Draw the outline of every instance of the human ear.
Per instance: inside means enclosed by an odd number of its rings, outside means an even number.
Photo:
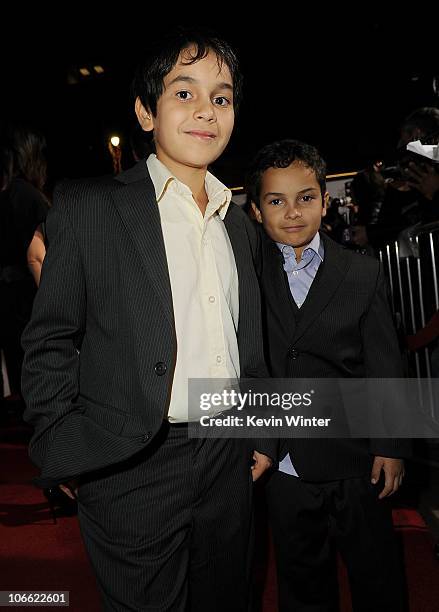
[[[251,203],[252,209],[256,219],[259,223],[262,223],[262,217],[260,209],[256,206],[256,204],[252,201]]]
[[[329,204],[329,199],[330,197],[328,192],[326,191],[323,196],[323,202],[322,217],[326,216],[327,210],[327,208]]]
[[[152,113],[144,107],[139,97],[137,97],[135,103],[135,112],[138,119],[140,125],[143,130],[147,132],[153,130],[154,126],[153,124]]]

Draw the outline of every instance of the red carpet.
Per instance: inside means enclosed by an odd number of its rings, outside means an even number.
[[[41,491],[31,486],[30,481],[36,472],[27,458],[26,445],[9,443],[0,445],[0,590],[70,590],[70,611],[75,612],[95,612],[99,610],[98,597],[94,577],[83,548],[76,517],[62,517],[54,524],[46,501]],[[439,612],[439,563],[433,557],[433,541],[420,515],[414,510],[401,509],[394,512],[394,521],[403,544],[409,599],[409,612]],[[264,542],[259,542],[256,573],[258,580],[257,586],[262,604],[259,608],[262,612],[276,612],[276,581],[272,547],[267,534]],[[340,564],[341,598],[341,612],[351,611],[349,592],[344,568]],[[268,565],[260,560],[268,559]],[[29,610],[21,607],[16,609]]]
[[[0,445],[0,590],[61,590],[70,591],[70,603],[69,610],[73,612],[95,612],[99,610],[99,600],[94,577],[83,547],[76,517],[61,517],[55,526],[46,500],[42,492],[30,484],[31,478],[36,475],[36,471],[30,463],[25,445]],[[13,609],[30,610],[21,607]]]

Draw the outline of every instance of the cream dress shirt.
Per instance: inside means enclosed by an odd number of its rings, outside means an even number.
[[[232,382],[239,378],[240,370],[237,336],[239,313],[239,292],[237,271],[232,247],[223,221],[231,199],[231,191],[207,171],[205,182],[208,202],[204,217],[195,201],[189,188],[179,180],[152,153],[146,162],[154,187],[158,204],[167,258],[172,294],[177,343],[177,356],[168,413],[169,422],[185,422],[192,419],[188,412],[188,378],[212,379],[206,385],[206,392],[221,391],[213,379],[227,379]]]

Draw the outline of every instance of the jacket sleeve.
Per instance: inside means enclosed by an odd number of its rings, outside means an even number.
[[[79,385],[79,354],[77,349],[85,329],[86,307],[86,290],[80,252],[64,201],[63,194],[58,191],[55,197],[55,203],[48,216],[47,225],[49,248],[43,264],[41,283],[35,298],[31,320],[27,326],[22,337],[22,343],[25,354],[22,377],[22,390],[26,405],[24,419],[34,426],[35,430],[30,445],[30,456],[34,463],[41,467],[59,424],[73,413],[78,413],[79,407],[76,403]]]
[[[390,309],[387,284],[382,270],[382,266],[379,262],[375,289],[362,325],[362,334],[364,358],[367,377],[381,379],[403,379],[404,375],[401,355],[395,328]],[[374,455],[398,458],[410,456],[411,452],[411,440],[404,438],[391,437],[370,439],[370,452]],[[384,422],[394,418],[395,426],[394,431],[403,430],[405,436],[409,429],[409,422],[406,427],[402,421],[408,416],[403,407],[404,399],[401,395],[399,404],[397,397],[391,398],[391,403],[381,402],[381,414],[376,416]],[[401,394],[402,385],[395,385],[395,390]],[[374,418],[373,412],[369,418]]]
[[[246,230],[251,250],[254,266],[258,277],[261,269],[261,228],[245,214],[244,218]],[[271,458],[274,466],[277,465],[278,459],[279,440],[276,438],[271,438],[268,437],[264,438],[250,439],[251,448]],[[259,374],[260,377],[267,379],[271,377],[264,363],[264,367]]]

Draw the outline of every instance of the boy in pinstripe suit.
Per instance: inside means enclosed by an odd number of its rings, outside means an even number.
[[[142,129],[153,134],[156,153],[114,179],[79,181],[59,188],[48,222],[49,249],[31,322],[22,339],[26,352],[23,387],[27,403],[26,419],[37,427],[30,448],[32,458],[41,468],[41,486],[60,484],[72,495],[76,488],[81,529],[100,587],[105,610],[245,611],[247,603],[252,475],[254,480],[270,465],[271,445],[253,453],[236,440],[196,440],[188,438],[188,378],[264,377],[258,285],[252,265],[251,228],[245,215],[230,202],[231,192],[206,170],[225,148],[232,132],[242,84],[234,52],[224,41],[195,32],[180,31],[161,40],[134,78],[135,110]]]

